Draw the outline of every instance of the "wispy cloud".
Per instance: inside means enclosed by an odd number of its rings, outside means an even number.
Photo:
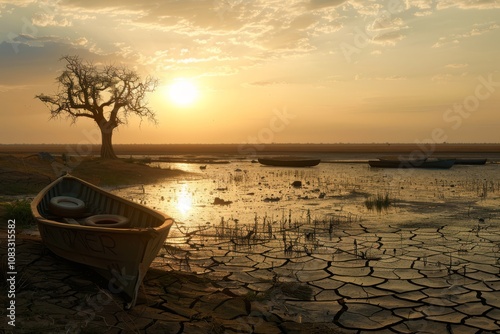
[[[363,80],[368,80],[387,81],[392,81],[407,80],[407,77],[399,75],[378,76],[370,77],[372,76],[365,76],[360,74],[356,74],[354,77],[355,82],[356,81]]]
[[[488,23],[474,24],[469,30],[463,33],[457,34],[453,34],[444,37],[440,37],[439,40],[432,45],[433,48],[437,48],[449,45],[458,44],[463,40],[476,36],[482,35],[498,29],[500,28],[499,24],[495,22],[490,22]]]
[[[442,83],[446,82],[455,81],[462,78],[466,77],[468,74],[468,72],[464,72],[460,73],[452,73],[454,74],[448,73],[443,73],[434,75],[431,79],[431,81],[438,83]]]
[[[251,86],[265,87],[274,86],[280,86],[288,84],[286,81],[280,80],[261,80],[263,81],[258,81],[250,82],[244,85]]]
[[[454,7],[462,9],[491,9],[500,8],[500,1],[496,0],[442,0],[437,2],[437,9],[443,9],[447,8]]]
[[[420,17],[432,15],[437,9],[437,1],[435,0],[413,0],[407,2],[408,7],[413,11],[413,15],[417,17]]]
[[[470,65],[463,63],[454,63],[452,64],[448,64],[444,67],[448,68],[455,69],[460,69],[468,67]]]
[[[56,15],[47,13],[36,13],[33,17],[31,21],[34,26],[44,27],[51,26],[67,27],[71,26],[71,22],[65,17],[57,17]]]
[[[394,45],[399,41],[400,41],[405,38],[405,35],[397,31],[396,32],[392,32],[381,34],[377,36],[373,37],[372,41],[373,43],[387,46],[388,45]]]
[[[330,26],[331,20],[320,19],[317,13],[305,13],[302,1],[285,2],[272,2],[232,0],[224,1],[167,1],[159,3],[138,3],[134,1],[112,1],[108,2],[94,1],[65,0],[61,3],[66,6],[66,10],[83,8],[83,10],[104,11],[115,9],[134,13],[126,24],[138,31],[163,33],[165,40],[157,45],[157,50],[168,50],[168,57],[157,56],[156,60],[170,64],[176,59],[177,67],[188,66],[209,60],[213,61],[227,62],[229,58],[239,58],[244,62],[269,59],[292,56],[309,52],[315,49],[311,42],[311,37],[317,35],[315,32]],[[316,8],[331,8],[345,1],[314,1],[307,5]],[[187,49],[189,54],[181,54],[179,49]],[[227,54],[224,58],[220,56],[220,52]],[[124,49],[129,46],[119,45]],[[178,40],[182,47],[176,45]]]
[[[348,0],[310,0],[308,6],[309,9],[317,9],[331,7],[336,7],[341,5],[347,1]]]

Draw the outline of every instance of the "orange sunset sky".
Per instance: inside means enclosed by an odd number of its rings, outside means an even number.
[[[78,143],[86,140],[86,134],[96,126],[89,120],[80,120],[72,126],[69,120],[49,120],[49,110],[33,96],[40,93],[51,94],[57,91],[55,80],[65,64],[58,59],[64,55],[77,55],[96,64],[124,64],[135,69],[143,76],[152,75],[159,79],[161,86],[147,97],[159,120],[158,126],[132,117],[128,125],[119,127],[114,135],[114,143],[287,143],[457,142],[464,143],[500,142],[500,0],[398,0],[376,1],[312,0],[272,1],[232,0],[141,1],[119,0],[0,1],[0,143]]]

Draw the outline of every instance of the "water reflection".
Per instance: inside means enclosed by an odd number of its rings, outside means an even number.
[[[176,201],[176,205],[175,205],[177,210],[183,219],[185,219],[189,214],[192,209],[193,205],[193,198],[192,193],[189,192],[189,189],[188,184],[182,184],[181,188],[178,191]]]
[[[449,170],[399,170],[371,169],[365,163],[326,163],[310,169],[268,168],[246,161],[235,160],[228,164],[214,164],[201,171],[196,164],[165,164],[160,167],[187,170],[193,172],[179,178],[172,178],[148,189],[140,198],[149,205],[158,208],[186,226],[198,226],[206,222],[219,225],[221,221],[235,221],[247,231],[253,228],[257,215],[259,225],[278,222],[291,213],[291,220],[301,222],[309,220],[305,213],[310,213],[310,219],[349,217],[350,221],[387,225],[446,224],[453,220],[453,225],[468,224],[473,216],[476,224],[478,217],[488,217],[487,213],[497,211],[500,188],[499,164],[490,164],[483,166],[455,166]],[[386,194],[393,200],[387,211],[380,212],[368,210],[366,199]],[[116,193],[125,197],[138,196],[129,189],[119,189]],[[227,205],[216,205],[216,198],[232,203]],[[303,187],[292,187],[294,181],[301,181]],[[153,189],[161,189],[158,193]]]

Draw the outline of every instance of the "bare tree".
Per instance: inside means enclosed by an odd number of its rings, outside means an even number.
[[[154,91],[157,85],[157,80],[151,77],[142,80],[136,72],[122,66],[108,65],[100,68],[89,62],[84,62],[79,56],[65,56],[60,59],[66,61],[65,69],[57,79],[59,86],[58,92],[54,95],[39,94],[36,97],[47,105],[51,112],[51,118],[68,117],[74,122],[81,117],[90,118],[96,122],[101,131],[102,139],[101,158],[116,158],[112,144],[113,130],[122,124],[126,124],[130,115],[136,115],[141,118],[146,118],[156,124],[157,122],[154,112],[149,108],[145,99],[146,93]]]

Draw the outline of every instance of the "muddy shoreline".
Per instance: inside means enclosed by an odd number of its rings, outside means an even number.
[[[179,170],[154,168],[139,160],[133,159],[126,159],[106,160],[97,158],[83,157],[76,156],[65,160],[60,156],[49,155],[45,156],[36,154],[30,155],[17,153],[0,155],[0,195],[34,195],[61,175],[68,173],[102,187],[113,187],[126,185],[155,183],[163,179],[189,175],[190,174]]]

